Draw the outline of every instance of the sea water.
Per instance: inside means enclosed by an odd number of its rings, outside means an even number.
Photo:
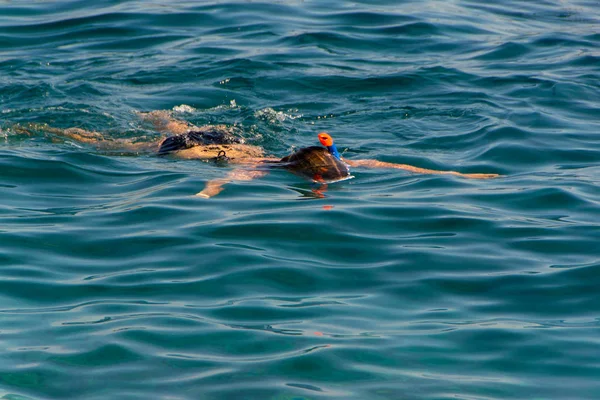
[[[37,399],[593,399],[600,399],[600,140],[600,2],[588,0],[483,2],[470,0],[248,1],[4,1],[0,6],[0,399]],[[302,146],[318,145],[317,132],[329,131],[346,159],[375,159],[433,169],[502,174],[498,179],[476,180],[387,169],[352,168],[353,179],[323,187],[279,169],[259,179],[228,183],[222,193],[208,200],[195,197],[208,180],[226,177],[233,167],[127,151],[109,151],[24,126],[77,127],[101,133],[107,138],[153,141],[161,136],[136,113],[168,109],[173,117],[196,125],[223,124],[236,128],[248,143],[263,147],[269,156],[281,157]]]

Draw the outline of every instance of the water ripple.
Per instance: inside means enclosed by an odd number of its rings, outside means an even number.
[[[0,356],[0,397],[8,399],[61,398],[277,399],[518,398],[597,398],[599,308],[596,294],[599,283],[598,105],[599,100],[598,8],[594,1],[549,2],[424,2],[359,1],[217,2],[105,1],[93,3],[79,0],[22,4],[0,2],[0,171],[0,330],[5,350]],[[272,155],[283,156],[293,148],[316,144],[315,132],[330,131],[347,158],[373,158],[435,169],[501,173],[502,178],[482,181],[393,170],[353,168],[354,179],[321,188],[283,171],[274,171],[260,180],[230,183],[216,199],[194,198],[207,180],[223,177],[232,169],[192,160],[161,159],[152,155],[105,151],[44,133],[43,124],[60,128],[78,126],[114,137],[146,140],[159,135],[135,113],[162,108],[194,124],[225,123]],[[18,127],[40,123],[27,136]]]

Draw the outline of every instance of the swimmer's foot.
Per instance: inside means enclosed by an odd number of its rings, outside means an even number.
[[[41,132],[48,132],[53,129],[44,123],[28,123],[24,125],[16,124],[11,127],[13,132],[18,135],[25,135],[30,137],[40,133]]]
[[[145,112],[135,111],[135,114],[141,119],[145,121],[153,122],[157,120],[161,120],[165,121],[173,119],[171,111],[165,110],[153,110],[155,111]]]
[[[182,134],[187,132],[195,126],[183,121],[173,118],[171,111],[165,110],[155,110],[148,112],[136,112],[137,115],[144,121],[150,122],[159,133]]]
[[[33,132],[28,128],[18,124],[15,125],[11,127],[11,129],[15,134],[20,135],[32,136],[33,134]]]

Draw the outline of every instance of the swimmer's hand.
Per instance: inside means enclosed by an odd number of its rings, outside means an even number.
[[[206,198],[210,198],[215,196],[224,190],[223,186],[228,183],[232,181],[248,181],[265,175],[268,171],[255,170],[237,169],[233,169],[225,178],[212,180],[207,182],[205,188],[200,192],[196,194],[197,197]]]
[[[214,180],[216,181],[210,181],[207,183],[205,188],[200,192],[195,195],[195,196],[203,198],[210,198],[215,196],[219,194],[224,189],[223,186],[224,183],[222,181],[218,181]]]
[[[460,176],[471,179],[491,179],[496,178],[501,176],[498,174],[475,173],[469,173],[471,174],[459,174],[459,176]]]

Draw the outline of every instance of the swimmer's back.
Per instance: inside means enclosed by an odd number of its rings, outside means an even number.
[[[168,137],[162,142],[157,154],[161,156],[180,151],[193,148],[198,146],[217,145],[228,145],[243,144],[244,140],[234,135],[230,129],[223,125],[216,125],[214,126],[205,126],[189,131],[185,133]]]

